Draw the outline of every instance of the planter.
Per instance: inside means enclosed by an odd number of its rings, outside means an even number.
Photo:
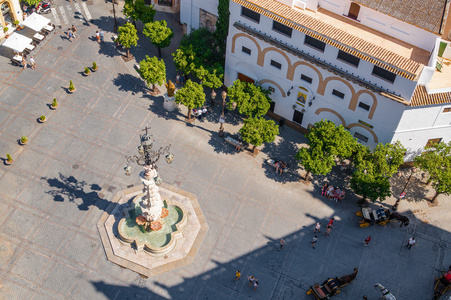
[[[47,121],[47,117],[46,116],[44,120],[43,120],[40,118],[38,118],[38,122],[41,123],[45,123]]]
[[[88,76],[92,73],[90,72],[88,73],[84,72],[84,74],[83,72],[84,76]]]
[[[6,165],[11,165],[12,164],[14,160],[8,161],[9,160],[5,160],[4,163]]]
[[[76,90],[76,88],[75,88],[72,90],[68,89],[69,94],[70,93],[74,93]]]
[[[97,68],[95,69],[91,68],[92,73],[93,72],[95,72],[99,69]]]
[[[21,141],[23,140],[19,140],[19,144],[21,145],[25,145],[29,142],[28,141],[24,142]]]
[[[59,104],[55,105],[57,106],[50,105],[50,109],[55,110],[58,108]]]

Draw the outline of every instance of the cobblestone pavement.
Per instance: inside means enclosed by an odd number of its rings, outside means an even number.
[[[233,147],[217,136],[220,106],[216,105],[204,121],[188,125],[184,121],[186,109],[168,113],[162,107],[163,97],[151,97],[133,67],[134,61],[125,63],[111,41],[112,32],[111,3],[85,1],[72,4],[56,0],[56,13],[62,28],[47,38],[34,54],[38,70],[24,70],[11,66],[6,56],[0,57],[0,157],[10,153],[15,160],[13,166],[0,166],[0,299],[11,299],[314,299],[305,293],[311,285],[327,278],[351,273],[354,267],[360,267],[357,279],[333,298],[340,299],[360,299],[366,293],[371,300],[381,296],[372,286],[378,282],[389,288],[399,299],[431,299],[434,278],[441,269],[451,264],[450,249],[451,235],[447,216],[449,198],[440,197],[441,206],[430,208],[420,199],[431,193],[415,179],[407,193],[417,198],[401,202],[400,211],[409,215],[412,224],[406,228],[395,225],[358,227],[356,199],[349,190],[346,200],[341,203],[331,202],[320,197],[319,188],[325,179],[342,187],[346,175],[337,169],[327,178],[318,178],[310,187],[299,183],[299,174],[292,157],[306,141],[302,135],[284,127],[275,143],[264,146],[257,157],[235,152]],[[137,167],[129,178],[123,174],[124,156],[135,153],[141,128],[151,126],[157,145],[171,143],[175,158],[171,165],[160,164],[160,173],[166,182],[196,194],[209,224],[208,234],[193,264],[148,280],[107,261],[95,225],[116,192],[139,182]],[[171,55],[181,38],[181,28],[176,15],[157,14],[157,19],[165,18],[176,33],[173,43],[163,53],[170,79],[176,77]],[[316,221],[327,222],[332,215],[337,219],[330,238],[320,234],[315,251],[310,245]],[[279,177],[264,161],[268,156],[287,160],[294,169],[292,173]],[[156,49],[141,35],[139,45],[131,50],[137,61],[156,54]],[[234,111],[226,115],[226,132],[234,134],[239,128],[239,118]],[[64,30],[72,23],[77,26],[79,35],[72,43],[65,38]],[[257,276],[260,285],[256,293],[246,286],[246,275]],[[106,31],[106,42],[100,45],[92,38],[99,27]],[[100,69],[86,78],[80,73],[95,60]],[[405,176],[394,180],[394,194],[402,190]],[[403,246],[413,234],[418,244],[409,251]],[[61,106],[55,112],[48,107],[55,96]],[[24,134],[30,139],[27,146],[18,146],[18,140]],[[77,90],[73,95],[66,92],[71,79]],[[276,250],[281,237],[288,243],[281,252]],[[240,281],[232,282],[236,269],[244,275]],[[35,119],[45,114],[49,121],[40,125]],[[370,234],[373,238],[368,247],[363,247],[362,242]],[[394,204],[393,196],[384,205]],[[50,18],[58,24],[55,15],[51,13]]]

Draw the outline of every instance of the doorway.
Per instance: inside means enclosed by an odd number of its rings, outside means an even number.
[[[348,12],[348,17],[353,19],[356,20],[357,20],[360,9],[360,5],[356,3],[352,2],[350,6],[349,13]]]
[[[295,110],[294,111],[293,117],[292,121],[300,125],[302,125],[303,117],[303,113],[301,111]]]
[[[238,79],[243,82],[248,82],[254,84],[255,82],[256,81],[251,78],[241,73],[238,73]]]

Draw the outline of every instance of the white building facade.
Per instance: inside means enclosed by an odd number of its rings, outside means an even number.
[[[201,27],[206,27],[210,29],[210,31],[214,31],[216,22],[218,17],[217,6],[218,8],[218,0],[180,0],[180,22],[186,25],[186,31],[188,35],[192,29],[197,29]]]
[[[273,101],[272,110],[275,115],[305,129],[323,118],[345,126],[360,142],[373,148],[379,143],[387,143],[399,140],[408,150],[406,160],[410,160],[428,143],[451,140],[451,81],[447,81],[447,63],[442,63],[442,72],[436,71],[438,60],[442,61],[446,57],[439,57],[439,50],[446,25],[444,18],[447,0],[423,0],[432,3],[429,11],[416,12],[417,21],[414,25],[391,16],[396,14],[377,0],[352,1],[348,0],[231,0],[230,5],[230,19],[225,71],[225,83],[228,87],[237,79],[254,82],[272,91],[271,97]],[[405,14],[407,20],[411,15]]]

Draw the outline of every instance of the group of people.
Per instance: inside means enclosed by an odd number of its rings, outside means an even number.
[[[73,39],[76,38],[77,29],[76,28],[73,24],[70,29],[69,27],[67,33],[67,37],[71,43]]]
[[[30,62],[31,69],[36,69],[36,64],[34,58],[31,56],[29,60]],[[28,67],[28,63],[26,61],[24,57],[22,57],[22,63],[23,69],[26,69]]]
[[[193,114],[198,120],[202,120],[202,117],[207,114],[208,111],[206,107],[204,106],[196,109],[195,107],[193,110]]]
[[[184,76],[179,74],[180,73],[177,73],[176,78],[176,84],[181,84],[183,87],[184,83]]]
[[[247,278],[249,282],[248,287],[252,285],[254,289],[254,291],[256,291],[259,284],[258,283],[258,279],[257,279],[253,276],[248,276]],[[238,269],[235,274],[235,278],[231,281],[237,281],[239,280],[241,276],[241,273]]]
[[[104,42],[104,39],[105,35],[103,30],[101,28],[100,31],[96,31],[96,39],[98,43]]]
[[[280,174],[281,176],[282,174],[286,169],[287,167],[287,164],[283,161],[276,161],[275,164],[276,170],[275,172]]]
[[[328,183],[325,183],[322,189],[321,195],[324,197],[326,197],[330,200],[333,200],[337,202],[343,200],[345,196],[345,192],[344,190],[340,190],[337,186],[336,190],[331,184],[329,187]]]

